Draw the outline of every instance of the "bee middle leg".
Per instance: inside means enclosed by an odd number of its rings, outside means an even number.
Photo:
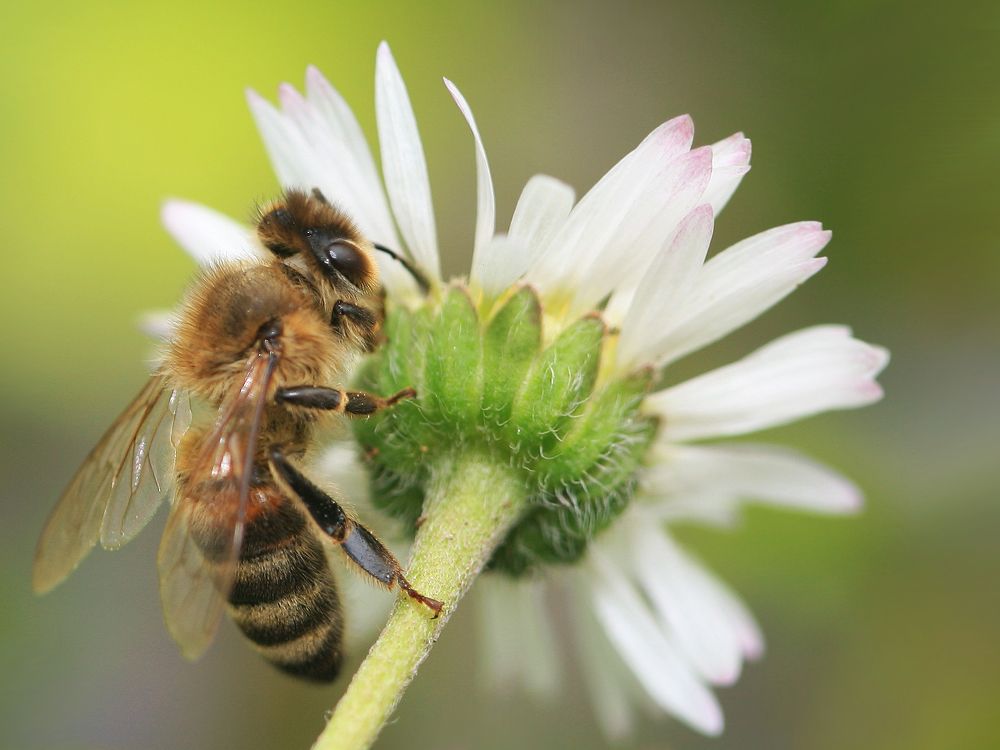
[[[424,596],[415,590],[406,579],[400,564],[393,554],[365,527],[348,517],[338,503],[314,484],[289,461],[280,447],[274,446],[269,451],[270,465],[277,478],[304,507],[323,532],[335,543],[340,545],[351,561],[380,584],[390,589],[396,584],[410,597],[431,609],[436,617],[444,606],[440,601]]]
[[[303,408],[325,410],[355,416],[366,416],[392,406],[401,400],[416,397],[416,391],[411,388],[406,388],[387,398],[359,391],[349,391],[327,387],[302,385],[278,389],[274,399],[280,404],[286,404]]]

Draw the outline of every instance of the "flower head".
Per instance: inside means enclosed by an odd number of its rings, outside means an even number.
[[[404,268],[387,257],[379,259],[388,298],[385,346],[365,364],[359,376],[368,388],[388,393],[413,385],[421,396],[357,427],[356,436],[367,452],[378,505],[417,527],[427,485],[440,461],[457,451],[476,452],[502,465],[523,486],[527,507],[492,555],[490,568],[524,580],[490,600],[489,643],[504,644],[505,628],[529,625],[525,641],[540,638],[538,586],[569,587],[577,593],[585,673],[600,674],[591,684],[603,725],[612,735],[626,730],[630,711],[624,692],[610,686],[608,675],[618,673],[651,702],[707,734],[721,731],[722,715],[708,686],[733,682],[744,660],[761,654],[763,643],[757,626],[740,600],[670,538],[669,526],[680,521],[727,523],[746,500],[829,513],[849,512],[860,505],[859,490],[835,472],[789,450],[745,442],[702,444],[708,440],[742,435],[828,410],[863,406],[882,397],[875,378],[888,361],[886,351],[857,340],[842,326],[816,326],[785,336],[732,364],[665,388],[667,366],[754,319],[823,267],[830,234],[812,221],[777,227],[708,256],[714,220],[749,169],[750,142],[741,134],[695,149],[692,119],[680,116],[659,126],[578,201],[571,187],[543,174],[527,181],[506,233],[496,233],[494,195],[488,158],[470,107],[452,82],[444,81],[472,131],[477,177],[477,215],[468,279],[443,282],[427,170],[407,91],[387,46],[380,46],[376,64],[376,108],[383,179],[350,108],[315,68],[307,70],[305,95],[282,85],[277,108],[251,91],[249,104],[283,186],[318,189],[351,214],[371,240],[406,253],[432,282],[425,297]],[[258,252],[250,229],[197,205],[173,201],[163,211],[167,228],[199,260]],[[533,660],[524,671],[536,685],[553,684]],[[628,668],[609,667],[612,650]]]

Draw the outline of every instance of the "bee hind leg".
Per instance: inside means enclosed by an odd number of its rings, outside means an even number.
[[[362,571],[381,585],[390,589],[396,585],[410,597],[433,611],[436,618],[444,605],[439,601],[425,596],[414,589],[407,580],[397,559],[372,533],[359,523],[348,517],[337,502],[313,483],[289,461],[280,447],[271,447],[269,457],[272,470],[282,485],[302,504],[319,527],[333,542],[340,545],[350,560]]]

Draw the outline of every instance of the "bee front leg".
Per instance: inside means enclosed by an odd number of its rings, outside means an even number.
[[[365,573],[387,588],[397,585],[410,597],[431,609],[436,617],[444,606],[441,602],[423,595],[416,591],[405,578],[401,565],[392,553],[366,528],[346,515],[338,503],[314,484],[290,462],[279,447],[272,447],[269,452],[271,469],[279,481],[305,508],[324,533],[335,543],[340,545],[350,560]]]
[[[338,299],[334,304],[330,321],[332,328],[342,336],[346,338],[358,340],[366,351],[374,351],[377,345],[381,326],[380,317],[367,308]]]
[[[332,411],[353,416],[366,416],[392,406],[401,400],[416,397],[416,391],[409,387],[387,398],[379,397],[365,392],[349,391],[325,387],[301,385],[278,389],[275,395],[276,402],[305,408]]]

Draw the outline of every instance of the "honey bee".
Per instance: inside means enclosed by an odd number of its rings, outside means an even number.
[[[387,398],[335,387],[353,360],[378,344],[384,305],[373,252],[381,248],[364,239],[350,220],[318,192],[289,191],[258,214],[257,236],[274,257],[264,261],[222,264],[203,273],[183,303],[176,332],[161,365],[84,461],[46,523],[35,554],[33,584],[36,592],[45,593],[64,579],[98,542],[114,550],[132,539],[147,523],[163,500],[171,497],[171,509],[158,553],[160,590],[166,625],[186,656],[196,659],[211,642],[224,609],[264,658],[287,673],[315,681],[334,680],[342,660],[343,615],[323,542],[339,546],[348,560],[381,587],[397,587],[437,615],[443,604],[414,590],[392,552],[297,467],[311,445],[318,420],[326,413],[364,417],[417,394],[409,388]],[[215,420],[192,419],[191,402],[205,405]],[[393,254],[424,285],[418,272]]]

